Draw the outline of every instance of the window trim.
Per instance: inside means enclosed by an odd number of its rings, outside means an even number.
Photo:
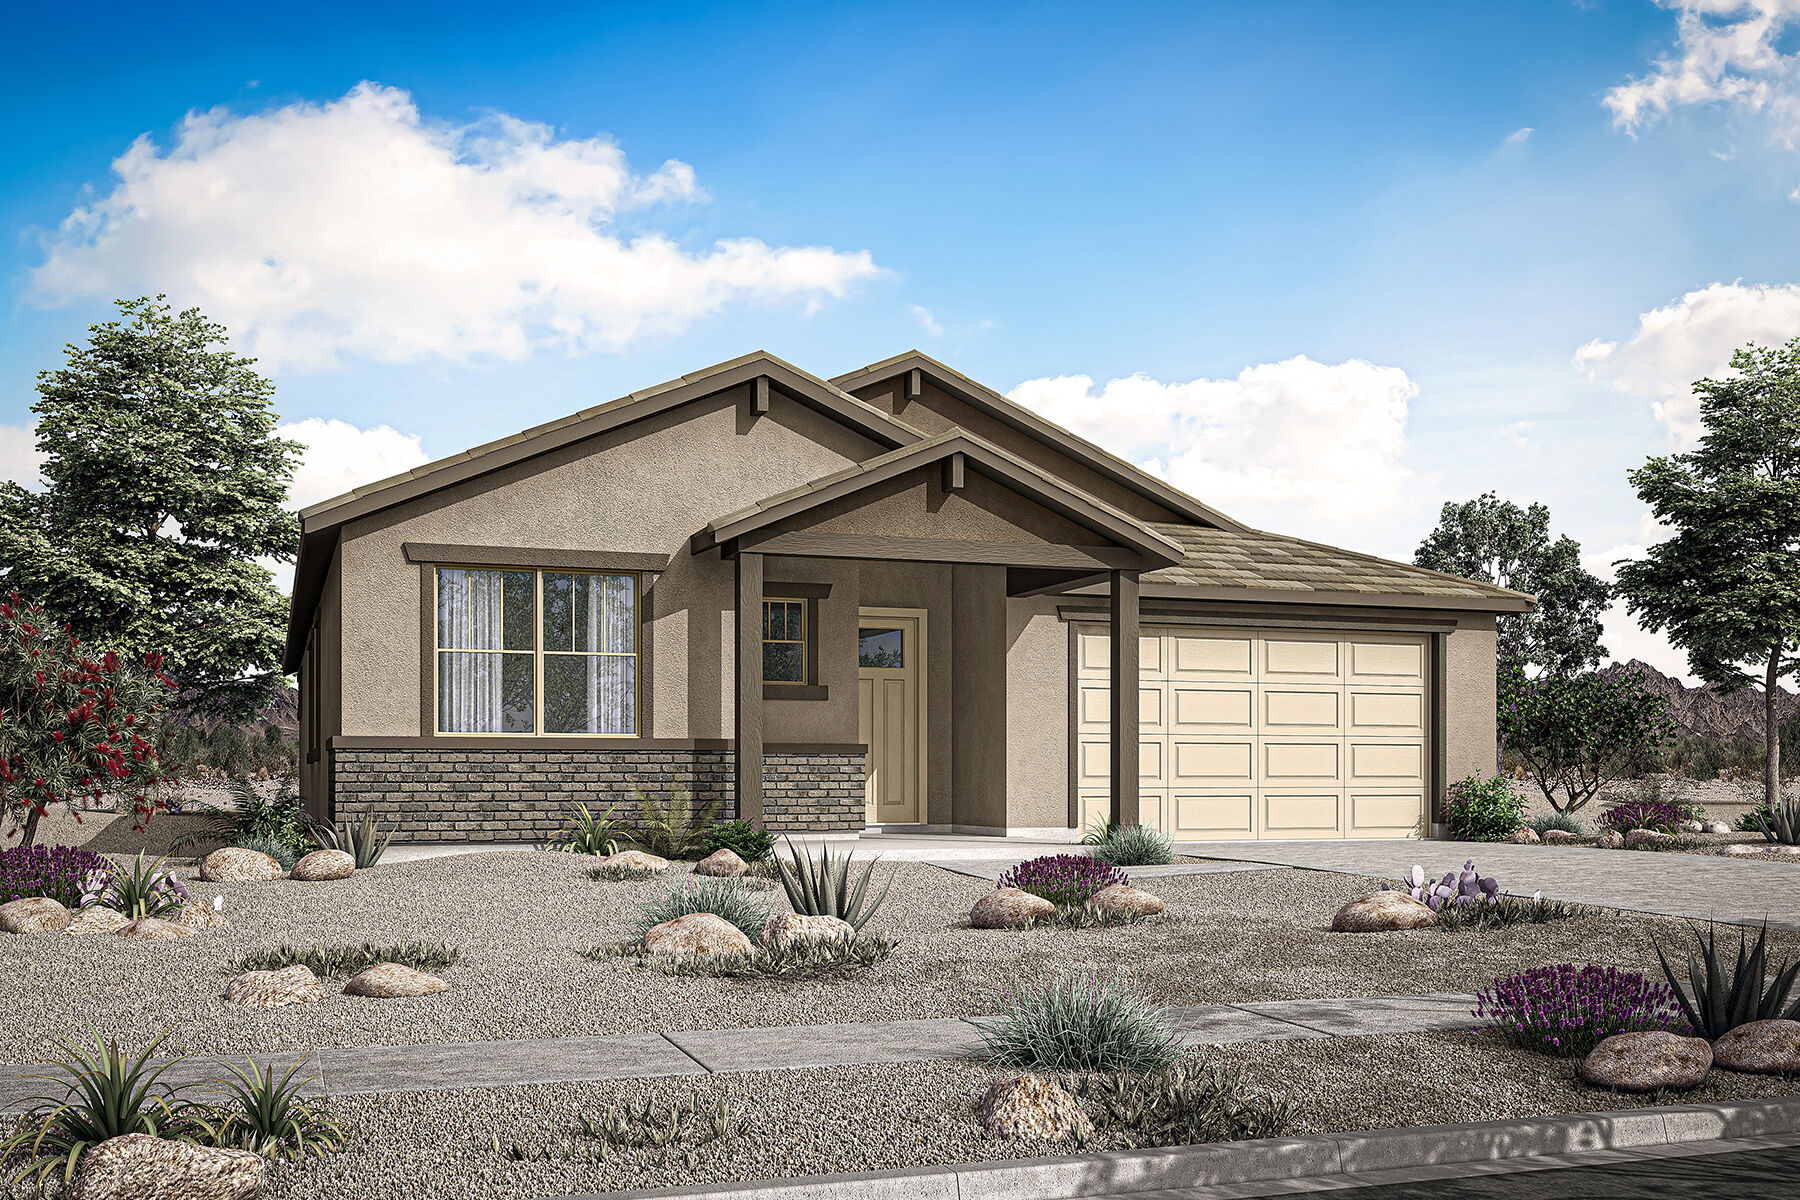
[[[421,730],[432,739],[487,738],[522,742],[537,739],[578,739],[591,742],[642,740],[649,719],[644,707],[646,691],[649,575],[644,571],[487,563],[421,562],[421,649],[426,652],[421,674]],[[440,571],[529,572],[533,575],[532,655],[533,659],[533,729],[528,732],[467,732],[442,730],[439,725],[438,678],[440,647],[438,643],[438,595]],[[633,730],[621,733],[546,733],[544,722],[544,666],[548,653],[588,656],[586,652],[547,651],[544,647],[543,622],[543,578],[546,573],[630,576],[634,581],[634,653],[627,655],[617,652],[594,652],[595,657],[633,657]],[[525,651],[492,651],[497,654],[521,653]]]
[[[815,685],[817,668],[814,635],[816,616],[813,603],[803,597],[770,594],[766,591],[761,601],[764,630],[768,627],[768,605],[775,604],[797,605],[800,609],[802,625],[800,638],[769,639],[766,635],[760,640],[764,647],[772,643],[780,645],[799,645],[801,649],[801,678],[797,680],[771,680],[765,677],[760,681],[767,687],[806,687]]]
[[[771,601],[799,602],[803,607],[803,640],[804,682],[762,681],[762,699],[785,701],[828,701],[830,697],[829,687],[820,682],[819,614],[821,600],[830,596],[831,584],[774,581],[765,583],[762,600],[765,604]]]

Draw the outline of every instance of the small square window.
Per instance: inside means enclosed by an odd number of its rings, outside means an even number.
[[[859,667],[885,669],[903,669],[906,664],[905,660],[906,650],[904,629],[896,627],[864,627],[859,629]]]

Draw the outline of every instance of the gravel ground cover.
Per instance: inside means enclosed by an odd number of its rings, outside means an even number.
[[[932,1063],[346,1098],[331,1104],[355,1132],[346,1150],[327,1159],[273,1167],[267,1200],[330,1196],[337,1200],[489,1200],[1067,1154],[1070,1144],[986,1139],[976,1109],[989,1082],[1006,1074],[971,1063]],[[1794,1090],[1793,1080],[1715,1072],[1701,1090],[1663,1096],[1632,1096],[1588,1089],[1574,1079],[1575,1062],[1525,1053],[1485,1035],[1457,1032],[1204,1048],[1202,1059],[1241,1067],[1252,1090],[1289,1097],[1298,1105],[1294,1135],[1786,1095]],[[577,1132],[580,1114],[598,1119],[611,1105],[666,1107],[690,1099],[703,1111],[722,1100],[741,1111],[748,1127],[739,1136],[705,1144],[615,1152],[606,1163],[593,1157],[597,1143]],[[516,1144],[528,1160],[513,1161],[507,1152]],[[1092,1148],[1117,1145],[1115,1133]]]
[[[1168,915],[1127,927],[986,932],[964,926],[970,905],[992,885],[925,865],[900,863],[889,900],[868,928],[900,942],[890,959],[857,979],[807,982],[668,977],[629,960],[589,961],[579,952],[623,938],[636,902],[667,884],[658,881],[603,883],[585,879],[589,857],[539,852],[502,852],[381,865],[336,883],[191,884],[201,901],[222,894],[232,926],[161,944],[43,934],[0,938],[0,1063],[33,1063],[56,1038],[79,1034],[90,1024],[137,1045],[169,1028],[168,1053],[266,1053],[332,1046],[413,1044],[976,1015],[995,1011],[995,989],[1032,971],[1071,966],[1138,981],[1164,1005],[1477,990],[1504,973],[1564,960],[1656,970],[1650,935],[1686,936],[1683,921],[1603,912],[1578,920],[1458,933],[1331,934],[1328,921],[1342,903],[1372,890],[1368,877],[1297,869],[1162,878],[1150,885],[1169,902]],[[343,996],[333,987],[321,1001],[268,1011],[241,1009],[220,997],[235,955],[258,946],[446,942],[462,953],[445,994],[388,1002]],[[1773,954],[1800,955],[1800,935],[1772,932]],[[764,893],[777,910],[786,906],[778,886]]]

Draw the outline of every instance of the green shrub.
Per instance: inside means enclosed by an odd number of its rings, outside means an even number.
[[[299,1096],[307,1080],[293,1079],[307,1060],[303,1057],[296,1060],[278,1080],[273,1067],[259,1069],[253,1059],[247,1059],[248,1072],[226,1063],[234,1079],[217,1081],[216,1086],[232,1103],[209,1107],[204,1124],[204,1141],[215,1146],[248,1150],[268,1159],[303,1159],[310,1155],[321,1157],[340,1148],[347,1137],[344,1129],[334,1119]]]
[[[765,861],[772,857],[775,839],[771,832],[749,821],[738,819],[713,825],[702,840],[699,851],[703,857],[722,849],[730,849],[747,864]]]
[[[636,785],[632,785],[638,821],[628,837],[636,846],[649,853],[668,859],[691,859],[696,857],[722,806],[716,799],[697,803],[681,778],[671,779],[666,796],[656,798]]]
[[[1100,843],[1093,845],[1092,856],[1101,861],[1118,867],[1164,865],[1174,862],[1173,841],[1169,836],[1151,826],[1138,824],[1111,828]]]
[[[1552,830],[1562,831],[1584,838],[1588,836],[1588,832],[1581,822],[1568,813],[1552,812],[1531,817],[1526,823],[1526,827],[1531,829],[1541,837]]]
[[[296,965],[304,965],[321,977],[354,975],[378,963],[390,962],[427,972],[445,969],[460,962],[460,951],[445,944],[405,943],[383,947],[365,943],[360,945],[298,947],[289,945],[250,951],[235,957],[229,968],[233,974],[259,970],[277,970]]]
[[[585,804],[573,804],[572,826],[559,832],[547,841],[544,847],[548,850],[597,856],[609,856],[617,852],[619,839],[626,835],[622,825],[611,817],[615,806],[610,806],[600,817],[595,817]]]
[[[1524,802],[1503,778],[1469,776],[1452,784],[1447,791],[1446,819],[1452,839],[1471,841],[1499,841],[1515,833],[1524,823]]]
[[[1284,1136],[1294,1126],[1295,1106],[1289,1101],[1252,1094],[1245,1086],[1242,1071],[1184,1060],[1154,1073],[1091,1075],[1080,1078],[1075,1095],[1099,1109],[1101,1128],[1119,1133],[1128,1148],[1198,1145]]]
[[[1128,980],[1101,977],[1096,973],[1070,973],[1030,980],[1002,992],[999,997],[1000,1014],[979,1028],[986,1060],[995,1065],[1052,1071],[1150,1071],[1169,1066],[1180,1054],[1180,1039],[1145,993]]]
[[[867,897],[875,862],[864,864],[860,875],[853,875],[850,866],[853,850],[838,858],[828,845],[821,845],[817,861],[805,848],[790,841],[791,864],[776,857],[775,862],[790,905],[797,915],[838,917],[859,932],[885,901],[894,879],[892,870],[881,892],[871,900]]]
[[[632,939],[639,942],[652,927],[697,912],[711,913],[725,920],[745,934],[754,944],[770,917],[770,903],[765,899],[760,899],[738,880],[733,878],[696,876],[677,886],[670,886],[660,894],[640,904],[632,923]]]
[[[229,809],[202,800],[196,805],[208,818],[206,828],[177,837],[170,845],[171,852],[196,844],[234,845],[261,850],[291,868],[293,861],[317,847],[312,832],[314,825],[304,811],[296,783],[289,781],[272,797],[266,797],[248,779],[236,778],[226,784],[232,805]],[[270,841],[285,848],[280,855],[263,848]]]
[[[291,871],[300,856],[285,842],[268,836],[258,835],[252,835],[230,841],[229,846],[255,851],[266,855],[278,862],[284,870]]]

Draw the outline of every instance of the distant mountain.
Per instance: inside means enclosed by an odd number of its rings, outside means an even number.
[[[1684,732],[1693,735],[1726,740],[1762,741],[1764,736],[1764,699],[1760,689],[1746,689],[1722,694],[1711,685],[1691,688],[1634,658],[1627,664],[1614,663],[1602,669],[1601,674],[1612,679],[1642,671],[1644,685],[1648,691],[1663,698],[1670,714]],[[1778,686],[1780,718],[1784,719],[1800,711],[1800,696]]]

